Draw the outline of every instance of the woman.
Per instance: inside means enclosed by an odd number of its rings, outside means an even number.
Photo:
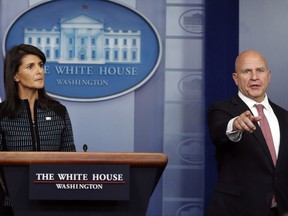
[[[70,119],[66,108],[46,94],[44,86],[44,65],[46,61],[45,55],[37,48],[33,46],[24,44],[20,44],[9,51],[5,57],[4,68],[4,83],[6,96],[6,100],[0,104],[0,124],[1,128],[0,145],[0,149],[6,151],[75,151],[75,147]]]
[[[53,99],[45,93],[44,82],[44,66],[46,58],[42,51],[31,45],[21,44],[12,48],[6,55],[4,63],[4,83],[6,98],[0,105],[0,151],[76,151],[70,119],[66,107]],[[4,204],[9,206],[9,201]]]

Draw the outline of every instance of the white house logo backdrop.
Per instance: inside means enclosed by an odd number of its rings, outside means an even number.
[[[4,53],[16,44],[24,43],[36,46],[46,55],[47,61],[45,65],[45,88],[49,94],[56,98],[72,101],[99,101],[114,98],[130,92],[138,88],[150,79],[155,72],[159,64],[162,52],[160,39],[156,30],[149,21],[137,11],[124,5],[113,1],[93,0],[55,0],[53,1],[46,1],[31,8],[20,15],[9,27],[4,37],[3,45]]]

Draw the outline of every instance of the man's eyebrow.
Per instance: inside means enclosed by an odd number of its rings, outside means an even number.
[[[249,68],[245,68],[240,70],[242,72],[247,71],[251,71],[253,69]]]
[[[254,69],[251,68],[244,68],[239,71],[249,71]],[[260,70],[261,69],[265,70],[267,68],[263,66],[264,67],[257,67],[256,70]]]
[[[267,70],[267,68],[265,67],[259,67],[255,69],[258,71],[261,70]]]

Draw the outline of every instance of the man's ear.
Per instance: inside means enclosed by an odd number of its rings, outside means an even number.
[[[236,85],[238,86],[237,73],[235,71],[233,74],[232,72],[232,77]]]

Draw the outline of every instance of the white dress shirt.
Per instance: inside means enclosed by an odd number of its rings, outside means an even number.
[[[261,103],[264,107],[263,111],[268,121],[271,131],[273,139],[274,146],[275,148],[277,158],[278,156],[280,141],[280,132],[279,123],[277,118],[273,110],[268,101],[268,97],[266,93],[264,100]],[[236,142],[240,141],[242,137],[242,131],[233,131],[233,122],[238,116],[229,121],[227,127],[226,134],[231,141]],[[239,91],[238,94],[239,96],[250,109],[252,112],[254,116],[258,116],[258,112],[255,106],[255,104],[260,104],[255,101],[245,96]]]

